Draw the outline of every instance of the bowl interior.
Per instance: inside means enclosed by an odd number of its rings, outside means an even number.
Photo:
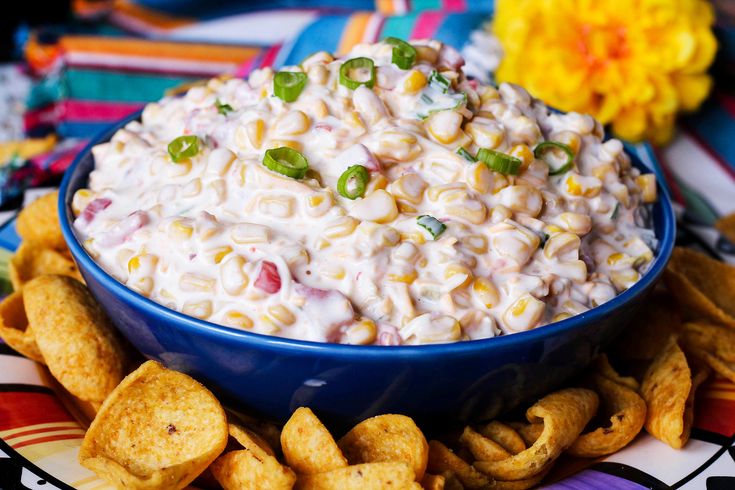
[[[212,334],[255,344],[263,348],[276,349],[284,353],[307,350],[327,353],[332,356],[348,358],[353,356],[410,358],[417,355],[460,354],[495,345],[507,345],[548,338],[582,327],[590,322],[600,321],[617,308],[623,308],[652,285],[660,276],[673,251],[675,232],[675,218],[667,190],[659,182],[658,187],[659,198],[652,208],[653,225],[658,244],[652,266],[637,283],[608,302],[583,313],[564,320],[528,331],[488,339],[442,344],[387,347],[381,346],[356,346],[315,342],[282,338],[243,331],[190,317],[160,305],[129,289],[103,270],[88,254],[77,238],[72,226],[74,217],[71,208],[71,201],[77,189],[87,186],[88,176],[95,166],[91,151],[94,145],[108,141],[117,130],[140,117],[140,111],[99,134],[77,157],[65,174],[60,190],[59,211],[62,231],[74,258],[80,263],[80,267],[89,273],[106,288],[124,296],[136,306],[159,315],[168,320],[175,322],[183,329],[203,329]],[[634,153],[628,152],[634,165],[645,172],[651,172]]]

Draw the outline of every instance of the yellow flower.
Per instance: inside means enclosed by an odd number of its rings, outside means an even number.
[[[496,76],[497,80],[517,83],[528,89],[533,95],[562,110],[590,113],[605,124],[611,124],[616,135],[628,140],[650,139],[658,144],[670,139],[678,110],[690,111],[696,109],[706,97],[711,87],[711,80],[706,71],[713,59],[717,46],[711,27],[714,21],[713,9],[707,0],[497,0],[493,28],[503,47],[504,55]]]

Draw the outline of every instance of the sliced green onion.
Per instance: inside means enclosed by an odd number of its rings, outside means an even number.
[[[550,237],[550,235],[544,232],[540,232],[539,234],[540,240],[539,248],[543,248],[549,239]]]
[[[429,84],[435,86],[440,89],[443,93],[447,93],[449,89],[451,84],[449,80],[434,69],[430,75],[429,80]]]
[[[178,163],[182,162],[198,154],[199,150],[199,138],[195,135],[187,135],[178,137],[171,141],[168,145],[168,152],[173,162]]]
[[[428,231],[432,236],[435,241],[446,229],[446,225],[441,222],[435,218],[429,215],[422,215],[417,218],[417,224]]]
[[[292,102],[296,100],[304,88],[306,83],[307,78],[306,74],[299,72],[280,71],[274,75],[273,85],[274,94],[286,102]]]
[[[463,147],[459,147],[456,151],[457,154],[462,157],[469,162],[473,163],[477,162],[477,158],[476,158],[468,151],[464,148]]]
[[[571,169],[573,165],[574,153],[568,145],[554,141],[547,141],[538,144],[534,150],[534,156],[538,159],[544,160],[549,165],[549,175],[557,175],[562,174]],[[560,163],[553,158],[547,158],[547,155],[552,154],[557,149],[562,151],[567,156],[566,161]]]
[[[364,57],[349,59],[343,63],[340,68],[340,83],[353,91],[360,86],[364,85],[369,88],[373,88],[375,81],[375,74],[374,63],[372,59]],[[357,80],[351,77],[351,70],[369,70],[369,78],[363,81]]]
[[[233,107],[229,104],[226,103],[222,103],[218,98],[217,100],[216,98],[215,105],[219,114],[225,115],[230,112],[234,111]]]
[[[614,221],[615,219],[616,221],[619,211],[620,205],[619,201],[618,203],[616,203],[615,207],[610,216],[610,219]]]
[[[273,149],[266,150],[262,163],[271,170],[295,179],[300,179],[304,177],[308,169],[308,161],[300,152],[288,147],[281,147]]]
[[[353,200],[359,197],[363,197],[370,177],[368,170],[363,165],[352,165],[338,178],[337,189],[339,194],[344,197]]]
[[[393,46],[392,53],[392,63],[404,70],[406,70],[412,67],[415,61],[417,54],[416,49],[408,43],[396,37],[388,37],[383,41]]]
[[[429,104],[433,104],[433,99],[426,94],[422,93],[421,97],[420,95],[420,100],[424,103],[428,105]]]
[[[497,151],[481,148],[477,153],[476,158],[486,164],[489,169],[507,175],[518,175],[522,162],[520,159]]]

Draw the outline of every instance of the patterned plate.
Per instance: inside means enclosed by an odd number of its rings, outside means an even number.
[[[88,470],[78,464],[77,455],[88,421],[44,367],[17,354],[4,344],[0,344],[0,490],[27,489],[94,490],[112,488]],[[564,459],[553,470],[557,481],[542,488],[558,490],[603,489],[609,490],[660,489],[735,490],[735,385],[722,378],[714,378],[699,389],[695,410],[695,422],[691,440],[684,450],[675,450],[645,433],[625,449],[605,459],[596,461]],[[7,258],[19,243],[12,220],[0,228],[0,277],[7,272]]]

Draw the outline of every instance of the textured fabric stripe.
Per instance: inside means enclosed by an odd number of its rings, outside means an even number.
[[[43,423],[58,422],[73,422],[74,420],[56,398],[51,390],[47,393],[19,392],[0,392],[0,405],[6,409],[0,412],[0,430],[8,430],[14,428]]]
[[[464,12],[468,10],[468,5],[467,5],[470,0],[443,0],[443,10],[450,12]],[[481,3],[477,0],[474,0],[478,3]]]
[[[124,74],[107,71],[74,68],[66,71],[64,75],[69,92],[68,97],[86,100],[115,101],[124,103],[135,102],[145,102],[159,99],[167,89],[193,80],[193,78],[160,75],[128,73]]]
[[[707,196],[708,200],[720,215],[735,211],[735,201],[732,197],[733,180],[722,166],[718,165],[696,141],[685,133],[681,133],[670,145],[663,149],[662,156],[669,170],[678,180],[684,199],[687,199],[686,188],[689,188],[701,196]],[[687,206],[691,205],[687,201]]]
[[[264,55],[260,63],[259,67],[268,67],[272,66],[281,48],[281,45],[275,45],[267,50]]]
[[[143,104],[133,103],[123,103],[96,101],[74,100],[68,100],[61,103],[62,110],[65,118],[73,120],[111,121],[115,121],[124,117],[141,108]]]
[[[372,14],[368,12],[360,12],[350,16],[345,29],[342,34],[337,52],[337,53],[341,55],[350,51],[354,45],[362,42],[363,38]]]
[[[442,0],[411,0],[411,10],[416,11],[441,10],[442,6]]]
[[[697,115],[686,119],[685,122],[686,127],[693,133],[697,135],[701,142],[719,156],[720,161],[724,162],[733,169],[735,169],[735,146],[733,143],[733,134],[735,134],[735,118],[724,108],[711,100]]]
[[[432,38],[445,18],[446,18],[446,14],[441,12],[422,12],[420,15],[411,33],[411,38],[415,39]]]
[[[57,131],[60,136],[67,138],[88,138],[97,134],[108,127],[113,121],[90,122],[60,121],[57,126]]]
[[[283,63],[289,65],[294,65],[299,63],[309,55],[318,50],[323,50],[329,52],[335,52],[338,48],[342,33],[344,30],[348,20],[348,16],[327,15],[320,18],[311,24],[305,29],[294,43],[290,52]]]
[[[145,57],[157,59],[164,58],[191,60],[198,60],[204,62],[223,62],[236,63],[253,56],[258,53],[258,48],[216,44],[202,44],[139,39],[127,37],[123,38],[96,36],[81,36],[74,35],[61,37],[60,46],[65,53],[83,52],[88,53],[101,53],[107,55],[119,55]]]
[[[402,39],[410,39],[411,33],[418,18],[418,14],[406,14],[408,15],[387,17],[384,23],[382,35],[385,37],[393,36]]]
[[[433,37],[460,50],[467,42],[472,31],[479,28],[482,24],[488,20],[486,16],[475,13],[466,13],[462,14],[447,15],[434,34]]]
[[[137,21],[141,25],[146,25],[156,29],[172,29],[193,23],[195,20],[182,17],[166,15],[164,12],[147,8],[129,0],[116,0],[114,9],[115,15]]]

